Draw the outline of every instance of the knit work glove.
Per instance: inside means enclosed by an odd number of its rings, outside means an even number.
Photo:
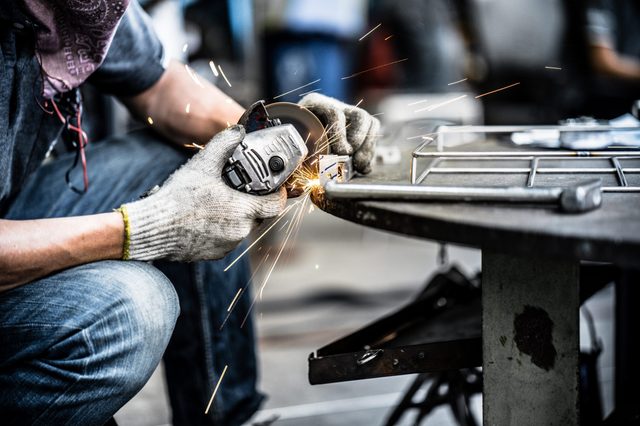
[[[365,174],[371,172],[371,162],[374,156],[376,142],[379,137],[380,122],[363,109],[343,103],[335,99],[316,93],[312,93],[303,97],[299,105],[306,108],[319,118],[326,130],[330,143],[330,149],[333,154],[353,156],[353,165],[356,171]]]
[[[283,210],[286,200],[285,190],[263,196],[251,195],[231,188],[223,181],[222,174],[223,166],[245,135],[244,127],[236,125],[218,134],[199,152],[169,177],[161,187],[147,197],[135,202],[123,205],[120,210],[124,218],[129,237],[125,244],[123,258],[138,260],[152,260],[162,258],[180,261],[208,260],[221,258],[239,244],[262,219],[275,217]]]

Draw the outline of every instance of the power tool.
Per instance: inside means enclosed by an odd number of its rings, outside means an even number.
[[[310,152],[313,156],[328,152],[328,145],[321,122],[309,111],[295,104],[279,103],[266,106],[264,101],[258,101],[245,111],[239,122],[245,128],[246,136],[234,151],[223,169],[223,178],[228,185],[235,189],[253,194],[262,195],[274,192],[279,189],[305,160]],[[323,149],[318,151],[317,146],[327,146]],[[301,134],[306,135],[306,141],[302,138]]]

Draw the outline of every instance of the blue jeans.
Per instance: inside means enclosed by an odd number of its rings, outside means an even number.
[[[68,269],[0,294],[0,419],[3,424],[102,424],[141,389],[164,354],[165,367],[174,425],[237,425],[243,423],[257,410],[264,397],[256,391],[256,362],[252,321],[240,326],[250,306],[250,292],[244,292],[223,327],[229,305],[240,288],[247,286],[250,278],[248,259],[243,259],[227,272],[222,271],[239,253],[238,249],[223,260],[186,264],[167,262],[146,263],[126,261],[103,261]],[[140,131],[89,146],[87,154],[90,188],[85,195],[74,194],[65,184],[64,174],[73,159],[73,155],[64,155],[40,167],[28,180],[8,210],[5,218],[24,219],[81,215],[108,211],[136,198],[153,186],[160,183],[187,159],[186,153],[161,142],[151,132]],[[203,411],[226,364],[228,369],[208,416]],[[77,187],[82,187],[79,166],[72,175]]]

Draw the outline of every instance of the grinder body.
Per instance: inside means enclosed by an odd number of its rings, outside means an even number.
[[[274,192],[279,189],[302,163],[308,154],[308,149],[303,139],[292,124],[275,124],[247,133],[244,139],[234,151],[223,170],[223,177],[227,184],[233,188],[252,194],[262,195]]]

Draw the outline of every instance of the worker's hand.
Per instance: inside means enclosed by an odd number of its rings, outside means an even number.
[[[190,261],[220,258],[237,246],[261,220],[277,216],[283,210],[287,195],[283,187],[279,192],[263,196],[250,195],[231,188],[223,181],[222,174],[223,166],[245,135],[244,127],[236,125],[218,134],[199,152],[184,165],[172,174],[161,187],[146,198],[123,206],[123,214],[129,221],[129,235],[128,258],[138,260],[151,260],[161,258],[183,261]],[[125,258],[127,258],[127,247],[125,242]]]
[[[330,148],[332,153],[342,155],[352,155],[355,170],[365,174],[371,172],[371,164],[374,154],[376,142],[379,137],[380,122],[363,109],[343,103],[335,99],[316,93],[311,93],[302,98],[299,105],[308,109],[318,117],[327,131],[327,136],[331,143]]]

